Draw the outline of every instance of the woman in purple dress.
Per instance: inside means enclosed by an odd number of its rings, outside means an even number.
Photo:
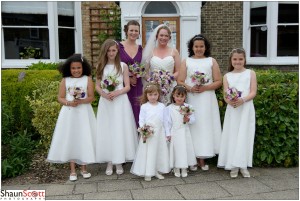
[[[134,20],[130,20],[124,27],[124,31],[126,36],[126,40],[119,43],[120,51],[120,55],[121,61],[127,64],[128,66],[134,64],[135,62],[140,63],[141,63],[142,55],[142,47],[141,45],[137,45],[136,41],[139,37],[140,33],[140,24],[136,21]],[[138,128],[138,121],[140,109],[140,104],[138,100],[138,99],[142,94],[143,86],[142,82],[142,78],[138,78],[134,75],[130,73],[130,80],[131,88],[129,92],[127,93],[132,107],[135,119],[136,125]]]

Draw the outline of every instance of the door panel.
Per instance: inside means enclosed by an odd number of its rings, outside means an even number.
[[[179,17],[143,17],[142,22],[142,46],[145,47],[147,41],[150,35],[157,26],[161,24],[166,24],[170,29],[172,33],[171,40],[172,40],[173,48],[176,48],[178,51],[179,53],[180,49],[180,28]]]

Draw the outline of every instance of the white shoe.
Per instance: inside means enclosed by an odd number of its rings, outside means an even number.
[[[151,177],[145,176],[144,179],[146,181],[151,181]]]
[[[175,168],[173,169],[175,177],[180,177],[181,176],[180,173],[180,169],[179,168]]]
[[[239,168],[235,168],[231,170],[230,175],[231,178],[236,178],[238,175]]]
[[[191,166],[188,168],[192,171],[197,171],[198,167],[197,169],[197,165],[193,166]]]
[[[250,176],[250,174],[248,170],[246,169],[240,169],[240,171],[244,178],[249,178]]]
[[[157,172],[155,176],[157,178],[161,180],[164,179],[164,176],[160,174]]]
[[[110,176],[111,175],[113,174],[113,166],[111,162],[110,161],[107,165],[106,171],[106,175]]]
[[[205,165],[200,168],[204,171],[208,171],[209,170],[209,166],[207,165]]]
[[[77,179],[77,174],[75,173],[71,173],[69,177],[69,180],[72,181],[76,181]]]
[[[81,172],[83,171],[80,172],[84,179],[87,179],[91,177],[91,173],[90,173],[86,171]]]
[[[187,170],[188,169],[184,168],[182,169],[181,170],[181,176],[183,177],[187,177],[188,176],[187,171]]]
[[[122,165],[123,164],[120,164],[116,165],[116,173],[119,175],[123,174],[124,172]]]

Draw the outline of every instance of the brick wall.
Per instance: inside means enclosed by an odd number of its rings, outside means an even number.
[[[222,2],[214,1],[207,1],[202,8],[201,17],[201,29],[202,34],[208,38],[211,43],[212,48],[211,49],[212,56],[217,60],[223,75],[227,72],[228,64],[228,59],[230,51],[234,48],[241,47],[243,46],[243,2],[241,1]],[[289,71],[298,72],[300,66],[296,65],[277,65],[279,66],[257,65],[253,66],[247,65],[247,68],[262,69],[267,69],[271,68],[280,70],[285,71]]]
[[[111,2],[97,1],[82,1],[81,7],[82,11],[82,21],[83,47],[83,54],[90,63],[92,61],[91,52],[91,40],[90,17],[90,8],[100,7],[108,7],[110,3]]]
[[[227,72],[228,62],[228,58],[230,51],[234,48],[238,47],[242,47],[243,25],[243,2],[231,2],[207,1],[202,8],[201,13],[201,33],[208,38],[211,44],[211,51],[212,55],[217,61],[219,65],[222,72]]]

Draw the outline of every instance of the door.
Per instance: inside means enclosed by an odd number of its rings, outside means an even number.
[[[180,54],[180,28],[179,17],[143,17],[142,20],[142,46],[145,47],[147,41],[150,35],[157,26],[161,24],[165,24],[170,28],[171,32],[171,38],[173,46],[173,48],[176,48]]]

